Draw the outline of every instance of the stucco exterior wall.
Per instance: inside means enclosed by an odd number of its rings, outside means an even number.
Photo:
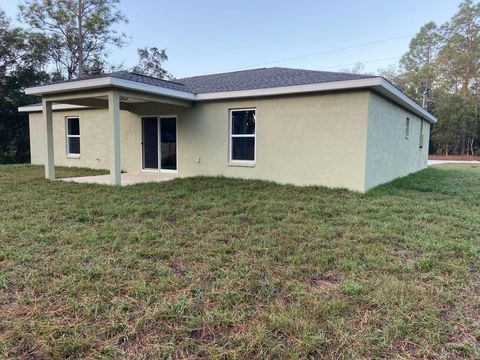
[[[108,119],[108,109],[84,109],[71,111],[53,111],[54,150],[55,165],[59,166],[82,167],[101,169],[110,169],[111,128]],[[126,171],[138,171],[141,163],[141,139],[141,129],[138,116],[127,111],[121,111],[121,123],[122,169]],[[41,112],[29,113],[31,164],[45,164],[45,132]],[[80,157],[68,157],[66,149],[66,139],[65,118],[71,116],[78,116],[80,120]]]
[[[365,186],[366,190],[378,185],[423,169],[427,167],[430,127],[430,123],[394,104],[374,92],[370,92],[368,103],[368,127]],[[406,118],[410,119],[410,130],[408,140],[405,135]],[[423,132],[423,148],[420,148],[420,138]]]
[[[368,95],[367,91],[296,96],[277,98],[260,98],[244,100],[202,103],[196,105],[195,116],[187,116],[184,120],[179,122],[180,172],[183,176],[202,175],[221,175],[233,177],[262,179],[299,185],[323,185],[331,187],[343,187],[363,192],[364,180]],[[256,108],[256,162],[254,167],[234,166],[228,162],[229,146],[229,110],[235,108]]]
[[[122,171],[141,171],[141,115],[178,115],[178,176],[216,175],[268,180],[299,185],[323,185],[331,187],[342,187],[363,192],[365,185],[365,162],[367,130],[368,100],[368,91],[331,93],[197,103],[191,108],[154,104],[136,104],[131,106],[132,112],[121,111],[121,143]],[[109,169],[110,165],[110,130],[107,110],[54,111],[54,131],[55,165],[74,166]],[[256,108],[257,113],[256,138],[256,162],[254,166],[235,166],[228,161],[229,147],[229,110],[235,108]],[[32,164],[44,164],[44,132],[41,113],[30,113]],[[78,160],[66,157],[65,120],[67,116],[80,116],[81,156]]]

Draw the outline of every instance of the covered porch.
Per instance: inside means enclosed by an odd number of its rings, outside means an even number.
[[[42,93],[42,117],[45,134],[45,179],[55,180],[55,167],[53,117],[52,113],[54,104],[66,104],[98,109],[108,109],[108,115],[107,120],[108,124],[105,137],[108,146],[110,175],[104,175],[62,179],[60,180],[81,183],[88,183],[121,185],[128,185],[149,182],[158,182],[170,180],[175,177],[176,173],[146,172],[136,172],[122,173],[122,152],[120,111],[125,110],[137,114],[138,107],[145,104],[166,105],[184,108],[192,107],[193,103],[187,99],[182,99],[175,96],[170,97],[163,94],[158,94],[115,87],[108,88],[59,92],[48,94]]]

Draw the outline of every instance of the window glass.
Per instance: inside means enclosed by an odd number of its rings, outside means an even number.
[[[242,110],[230,110],[230,161],[255,161],[256,122],[256,109],[246,109]]]
[[[68,134],[71,135],[80,135],[79,120],[78,118],[68,118]]]
[[[232,160],[237,160],[254,161],[254,155],[255,137],[232,137]]]
[[[255,110],[249,110],[247,111],[232,111],[232,134],[255,134]]]
[[[69,140],[69,153],[72,154],[79,154],[80,152],[80,138],[78,137],[70,137]]]

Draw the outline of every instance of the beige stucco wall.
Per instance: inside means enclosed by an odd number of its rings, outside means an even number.
[[[63,111],[53,111],[54,151],[55,165],[61,166],[82,167],[101,169],[110,169],[111,128],[108,119],[108,109],[89,109],[87,110]],[[138,116],[127,111],[121,111],[121,125],[122,131],[121,135],[122,153],[122,169],[129,171],[138,170],[141,160],[141,141],[139,141],[141,131]],[[30,113],[29,119],[31,160],[31,164],[44,164],[45,150],[45,135],[41,112]],[[78,116],[80,120],[80,149],[81,154],[79,158],[67,156],[65,119],[70,116]]]
[[[365,174],[366,129],[368,105],[368,93],[364,91],[296,96],[277,98],[260,98],[244,100],[202,103],[196,105],[195,116],[189,116],[179,123],[180,171],[182,175],[222,175],[234,177],[262,179],[299,185],[323,185],[331,187],[342,187],[363,191]],[[256,108],[256,162],[254,167],[231,166],[228,162],[229,144],[228,140],[229,128],[229,108]]]
[[[317,94],[196,103],[192,108],[150,104],[137,104],[132,106],[132,112],[121,111],[122,155],[122,169],[126,171],[139,171],[141,166],[141,115],[178,115],[178,176],[207,175],[262,179],[299,185],[323,185],[331,187],[342,187],[363,192],[365,185],[365,163],[369,94],[366,90]],[[80,111],[54,111],[55,165],[109,168],[109,146],[110,136],[107,110],[84,110]],[[233,166],[228,162],[229,144],[229,109],[246,107],[257,109],[256,162],[254,167]],[[81,159],[70,159],[66,157],[65,142],[65,116],[80,115],[81,137]],[[32,164],[42,164],[44,155],[43,138],[44,132],[40,113],[31,113],[30,118]]]
[[[366,190],[378,185],[423,169],[427,166],[430,128],[430,123],[423,119],[423,148],[420,148],[420,133],[422,120],[417,116],[392,103],[374,92],[370,92],[368,103],[368,126],[367,149],[366,176],[365,182]],[[405,124],[407,116],[410,120],[410,134],[407,140],[405,136]]]

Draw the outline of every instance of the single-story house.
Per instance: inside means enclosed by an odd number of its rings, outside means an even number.
[[[45,164],[45,178],[54,179],[54,165],[110,169],[112,184],[121,184],[121,172],[153,172],[174,174],[179,177],[199,176],[221,176],[268,180],[299,185],[317,185],[346,188],[362,192],[378,185],[427,167],[430,126],[436,118],[382,77],[344,73],[305,70],[276,67],[232,72],[170,80],[165,80],[128,72],[117,72],[89,78],[50,84],[26,89],[26,94],[42,96],[42,104],[22,107],[18,110],[29,113],[31,160],[32,164]]]

